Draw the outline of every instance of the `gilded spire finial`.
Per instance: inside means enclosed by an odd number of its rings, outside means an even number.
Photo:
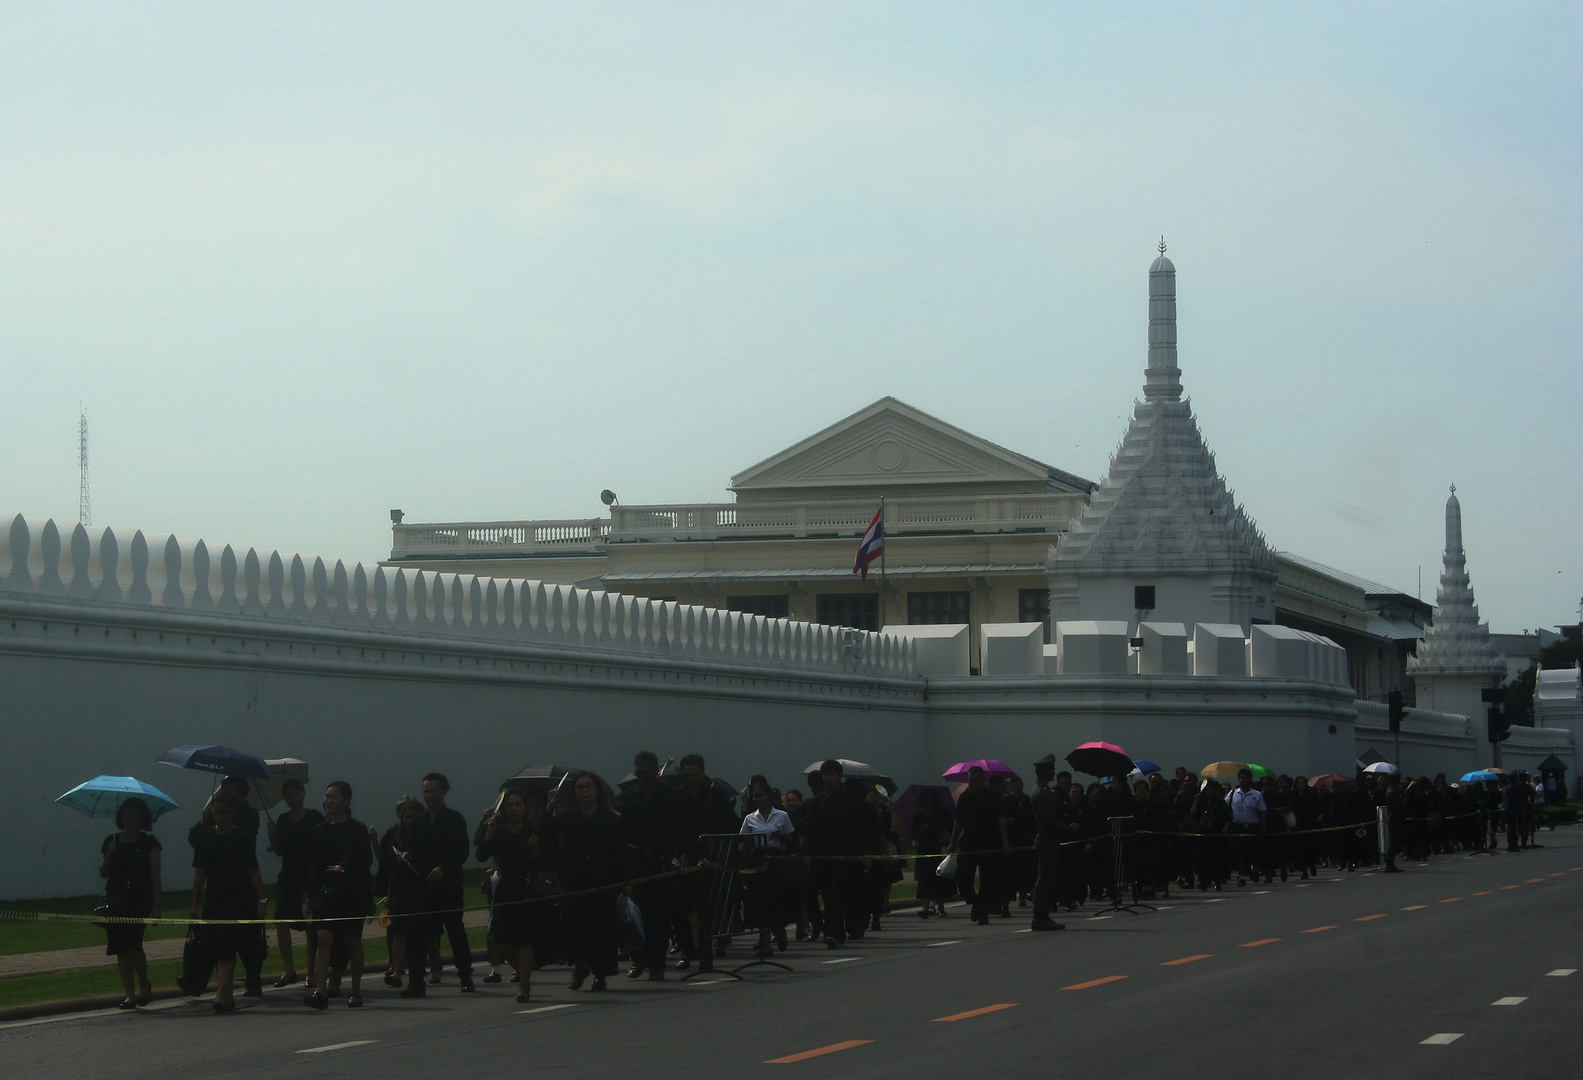
[[[1163,256],[1167,249],[1166,244],[1162,234],[1158,247],[1159,252]]]
[[[1456,488],[1453,482],[1450,486],[1450,490],[1451,494],[1455,495]]]

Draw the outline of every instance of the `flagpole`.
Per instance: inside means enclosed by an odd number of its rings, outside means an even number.
[[[887,541],[886,532],[885,499],[883,494],[880,498],[880,515],[881,565],[879,595],[879,617],[877,621],[879,630],[883,630],[885,626],[886,578],[886,551]]]

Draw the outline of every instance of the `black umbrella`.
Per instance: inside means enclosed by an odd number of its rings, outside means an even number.
[[[501,784],[501,791],[512,790],[524,795],[534,792],[549,792],[555,789],[569,770],[566,766],[552,765],[529,765]]]
[[[672,758],[660,770],[660,777],[668,783],[673,782],[673,778],[679,781],[680,773]],[[618,782],[618,786],[623,790],[636,785],[637,781],[636,773],[629,773]]]
[[[1112,744],[1100,742],[1090,742],[1080,745],[1066,756],[1066,761],[1077,771],[1098,777],[1126,775],[1134,769],[1133,759],[1121,748]]]
[[[253,780],[272,781],[274,775],[264,760],[256,756],[219,745],[184,745],[171,748],[158,758],[158,762],[186,769],[204,771]]]

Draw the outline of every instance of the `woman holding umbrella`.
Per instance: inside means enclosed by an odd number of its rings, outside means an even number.
[[[247,920],[267,914],[267,902],[257,863],[254,838],[236,826],[240,798],[222,787],[209,802],[208,813],[214,823],[194,835],[194,878],[190,918],[198,919],[202,903],[202,917],[207,920]],[[233,982],[238,951],[248,947],[250,939],[258,934],[256,925],[220,923],[204,927],[204,938],[214,950],[218,968],[214,1012],[221,1013],[234,1011]]]
[[[115,821],[119,831],[106,838],[101,847],[100,876],[106,880],[105,896],[116,916],[158,918],[161,911],[161,844],[151,833],[152,815],[146,802],[134,796],[122,802],[116,812]],[[118,1007],[124,1009],[147,1005],[152,995],[143,943],[144,924],[106,924],[108,939],[107,954],[115,956],[126,997]],[[138,992],[134,992],[134,976]]]
[[[594,773],[577,769],[565,776],[558,791],[570,794],[555,798],[556,813],[540,821],[541,840],[561,867],[567,893],[598,890],[564,900],[561,909],[566,948],[575,968],[568,989],[579,990],[591,973],[593,977],[592,990],[605,991],[607,977],[617,972],[616,890],[600,888],[622,881],[627,844],[620,819],[610,807],[601,782]]]

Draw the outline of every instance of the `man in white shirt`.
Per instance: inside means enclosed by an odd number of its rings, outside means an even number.
[[[1233,837],[1246,837],[1232,840],[1234,861],[1237,867],[1239,886],[1245,886],[1248,874],[1257,877],[1258,834],[1264,832],[1267,809],[1262,793],[1252,789],[1252,771],[1243,767],[1238,774],[1238,785],[1224,799],[1233,812],[1229,830]]]

